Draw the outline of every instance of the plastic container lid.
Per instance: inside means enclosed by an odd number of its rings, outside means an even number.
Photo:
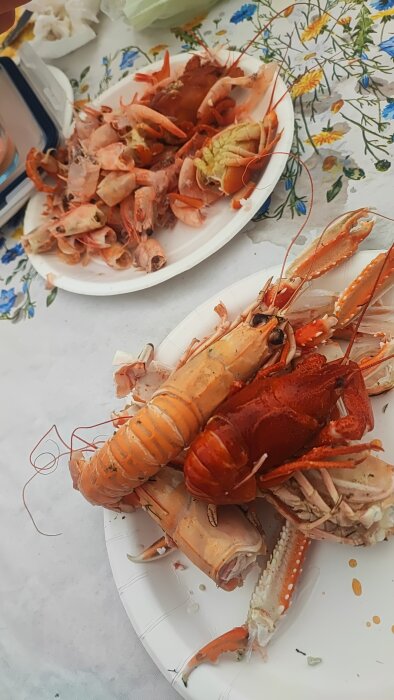
[[[25,168],[26,156],[31,147],[45,151],[58,145],[64,125],[64,112],[72,113],[72,106],[68,101],[68,97],[50,70],[27,44],[21,48],[19,67],[10,58],[0,57],[0,124],[3,132],[14,147],[12,165],[7,167],[6,176],[0,184],[0,227],[4,225],[25,203],[34,191],[34,185],[27,176]]]

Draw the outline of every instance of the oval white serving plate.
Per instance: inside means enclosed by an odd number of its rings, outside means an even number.
[[[292,608],[270,645],[266,664],[256,653],[249,662],[238,663],[232,658],[222,658],[217,666],[203,665],[192,674],[186,689],[179,676],[182,666],[199,648],[216,636],[245,621],[250,595],[258,575],[257,567],[247,579],[243,588],[229,593],[216,588],[212,581],[191,564],[179,551],[161,561],[147,564],[133,564],[127,558],[128,553],[137,553],[160,536],[160,530],[143,511],[125,515],[104,511],[105,536],[110,563],[122,602],[138,636],[153,659],[168,680],[184,698],[191,700],[284,700],[369,700],[372,696],[384,700],[392,700],[394,693],[392,662],[394,651],[394,539],[367,549],[329,543],[313,542],[308,555],[302,580]],[[219,299],[225,303],[232,315],[246,307],[270,275],[278,276],[279,266],[247,277],[211,298],[185,318],[169,335],[157,350],[157,359],[169,365],[176,363],[190,338],[207,334],[217,321],[213,308]],[[394,462],[394,400],[389,394],[373,398],[376,427],[373,435],[383,440],[386,461]],[[377,253],[373,251],[359,252],[351,261],[325,276],[325,286],[332,289],[343,288]],[[297,650],[322,659],[319,665],[312,668]],[[363,593],[359,598],[354,595],[351,582],[354,577],[361,581]],[[188,568],[175,571],[173,565],[178,559]],[[190,602],[199,604],[198,612],[191,613]],[[357,560],[357,568],[349,568],[350,558]],[[263,525],[268,513],[263,507],[261,513]],[[380,624],[373,624],[372,616],[380,616]]]
[[[81,265],[69,266],[53,254],[29,255],[31,262],[39,274],[44,278],[49,274],[54,275],[57,286],[71,292],[90,295],[114,295],[136,291],[156,285],[193,267],[217,251],[239,232],[259,209],[277,184],[285,166],[292,143],[294,124],[294,115],[292,101],[280,76],[275,85],[274,103],[284,96],[276,108],[281,136],[275,150],[279,153],[271,157],[252,195],[244,208],[234,212],[230,206],[230,198],[225,198],[208,208],[206,221],[200,229],[191,228],[179,221],[173,229],[160,231],[157,237],[167,254],[167,265],[156,272],[147,274],[134,268],[123,271],[114,270],[101,261],[95,260],[85,267]],[[128,102],[135,93],[141,93],[146,87],[142,83],[134,81],[133,76],[127,76],[100,96],[96,103],[117,107],[121,98]],[[26,211],[24,227],[26,234],[40,224],[44,198],[43,194],[37,194],[30,201]],[[249,73],[259,70],[261,62],[250,56],[244,55],[240,63],[241,67]],[[255,118],[260,118],[266,111],[271,95],[269,90],[252,113]],[[179,54],[171,58],[172,66],[184,65],[192,54]],[[239,54],[222,50],[223,59],[234,60]],[[162,61],[144,67],[144,71],[157,70]]]

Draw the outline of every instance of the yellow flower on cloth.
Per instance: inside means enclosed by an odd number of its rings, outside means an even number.
[[[199,14],[199,15],[195,17],[191,20],[182,25],[181,24],[181,29],[186,32],[192,31],[194,29],[201,25],[202,21],[206,18],[206,14]]]
[[[291,88],[291,94],[293,98],[298,97],[311,91],[317,87],[320,83],[323,77],[323,71],[320,67],[306,72],[299,78],[294,82]]]
[[[329,128],[330,129],[323,129],[320,133],[311,136],[311,139],[307,139],[304,143],[316,145],[314,146],[319,147],[326,145],[329,145],[343,138],[344,134],[342,131]]]
[[[23,227],[23,225],[20,225],[14,230],[11,236],[11,238],[18,240],[21,238],[24,232]]]
[[[392,8],[384,10],[381,11],[375,14],[371,15],[371,19],[374,21],[385,17],[389,17],[394,15],[394,9],[392,6]]]
[[[149,49],[149,54],[154,55],[156,55],[161,52],[168,48],[168,45],[166,44],[159,44]]]
[[[318,36],[328,23],[330,17],[326,12],[324,14],[318,17],[310,23],[302,33],[301,36],[301,41],[304,42],[318,37]]]
[[[338,22],[341,26],[345,26],[350,24],[351,20],[351,15],[350,17],[349,15],[339,19]]]

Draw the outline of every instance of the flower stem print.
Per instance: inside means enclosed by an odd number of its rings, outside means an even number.
[[[382,52],[394,61],[394,35],[377,44],[378,37],[376,23],[380,18],[383,32],[390,18],[386,15],[378,18],[372,11],[387,12],[394,18],[394,0],[376,0],[371,3],[342,0],[332,0],[295,3],[284,10],[285,17],[277,15],[277,8],[272,0],[257,0],[257,12],[250,12],[249,21],[257,34],[252,43],[253,50],[263,62],[277,60],[283,80],[289,85],[295,108],[297,128],[292,151],[296,156],[313,154],[322,158],[324,148],[336,142],[340,145],[347,130],[359,133],[361,138],[361,152],[372,161],[376,170],[383,172],[387,165],[393,138],[387,131],[389,127],[387,120],[394,117],[394,107],[382,112],[384,104],[390,105],[384,77],[391,75],[392,66],[382,59]],[[280,218],[288,209],[291,216],[303,214],[297,190],[297,181],[301,173],[299,168],[292,172],[294,165],[289,164],[281,178],[285,182],[292,182],[292,187],[284,191],[283,202],[272,209],[272,205],[263,212],[265,218]],[[354,94],[332,102],[331,111],[339,117],[338,126],[321,123],[321,117],[337,87],[345,79],[351,81]],[[331,202],[345,184],[349,172],[365,172],[356,164],[350,168],[345,165],[346,157],[339,154],[339,160],[344,163],[342,177],[333,169],[333,179],[327,190],[327,201]],[[289,33],[289,17],[294,28]],[[320,125],[317,133],[313,126],[315,122]]]

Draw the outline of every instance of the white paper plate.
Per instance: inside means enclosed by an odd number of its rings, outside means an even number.
[[[287,156],[278,154],[271,157],[266,168],[246,206],[235,212],[230,208],[230,198],[226,198],[209,207],[206,221],[200,229],[194,229],[178,221],[174,229],[161,231],[158,236],[168,258],[166,266],[156,272],[148,274],[133,268],[123,271],[113,270],[102,261],[94,260],[86,268],[81,265],[69,266],[53,254],[30,255],[31,262],[40,275],[44,277],[51,272],[55,277],[57,286],[71,292],[92,295],[115,295],[140,290],[160,283],[195,266],[218,250],[236,235],[259,209],[277,184],[287,161]],[[276,110],[282,135],[275,150],[285,154],[291,150],[294,124],[294,115],[291,99],[282,80],[278,77],[274,95],[274,101],[285,95]],[[145,89],[143,84],[134,81],[132,76],[128,76],[101,95],[98,102],[117,107],[121,98],[127,101],[137,92],[141,93]],[[44,196],[38,194],[28,204],[25,220],[25,233],[31,232],[40,222]],[[254,58],[245,55],[239,64],[249,73],[261,68],[261,63]],[[266,111],[270,97],[270,91],[253,112],[253,116],[260,118]],[[191,54],[181,54],[171,57],[172,65],[183,65]],[[223,59],[233,60],[239,54],[223,51]],[[159,67],[157,63],[149,65],[149,71]]]
[[[177,551],[160,562],[133,565],[127,558],[127,553],[137,553],[160,535],[159,529],[142,510],[125,516],[104,511],[105,535],[109,559],[122,602],[139,638],[164,675],[182,696],[191,700],[285,700],[369,700],[374,697],[384,700],[392,700],[394,696],[393,660],[394,650],[394,539],[367,549],[329,543],[313,543],[308,555],[299,593],[285,621],[270,645],[266,664],[255,654],[249,663],[245,660],[239,663],[229,657],[221,659],[218,665],[203,665],[192,673],[187,689],[183,686],[179,672],[186,661],[202,646],[216,636],[245,621],[250,595],[258,574],[257,568],[247,579],[243,588],[229,593],[221,590]],[[268,277],[277,275],[280,269],[276,267],[253,275],[231,286],[202,305],[177,326],[158,349],[157,358],[170,365],[178,359],[190,337],[206,335],[217,321],[212,307],[221,299],[233,315],[249,304]],[[392,463],[394,458],[394,400],[391,394],[373,398],[376,428],[373,434],[383,440],[386,460]],[[325,277],[328,288],[342,288],[377,254],[373,250],[358,254],[348,263]],[[320,665],[311,667],[297,649],[323,659]],[[357,598],[351,589],[353,577],[360,580],[364,594]],[[173,564],[177,559],[187,566],[186,571],[174,571]],[[189,613],[190,600],[200,605],[197,613]],[[357,568],[349,568],[349,559],[357,559]],[[380,616],[380,624],[372,623],[373,616]],[[263,520],[268,516],[264,506],[261,513]],[[203,592],[199,588],[201,582],[207,587]]]

